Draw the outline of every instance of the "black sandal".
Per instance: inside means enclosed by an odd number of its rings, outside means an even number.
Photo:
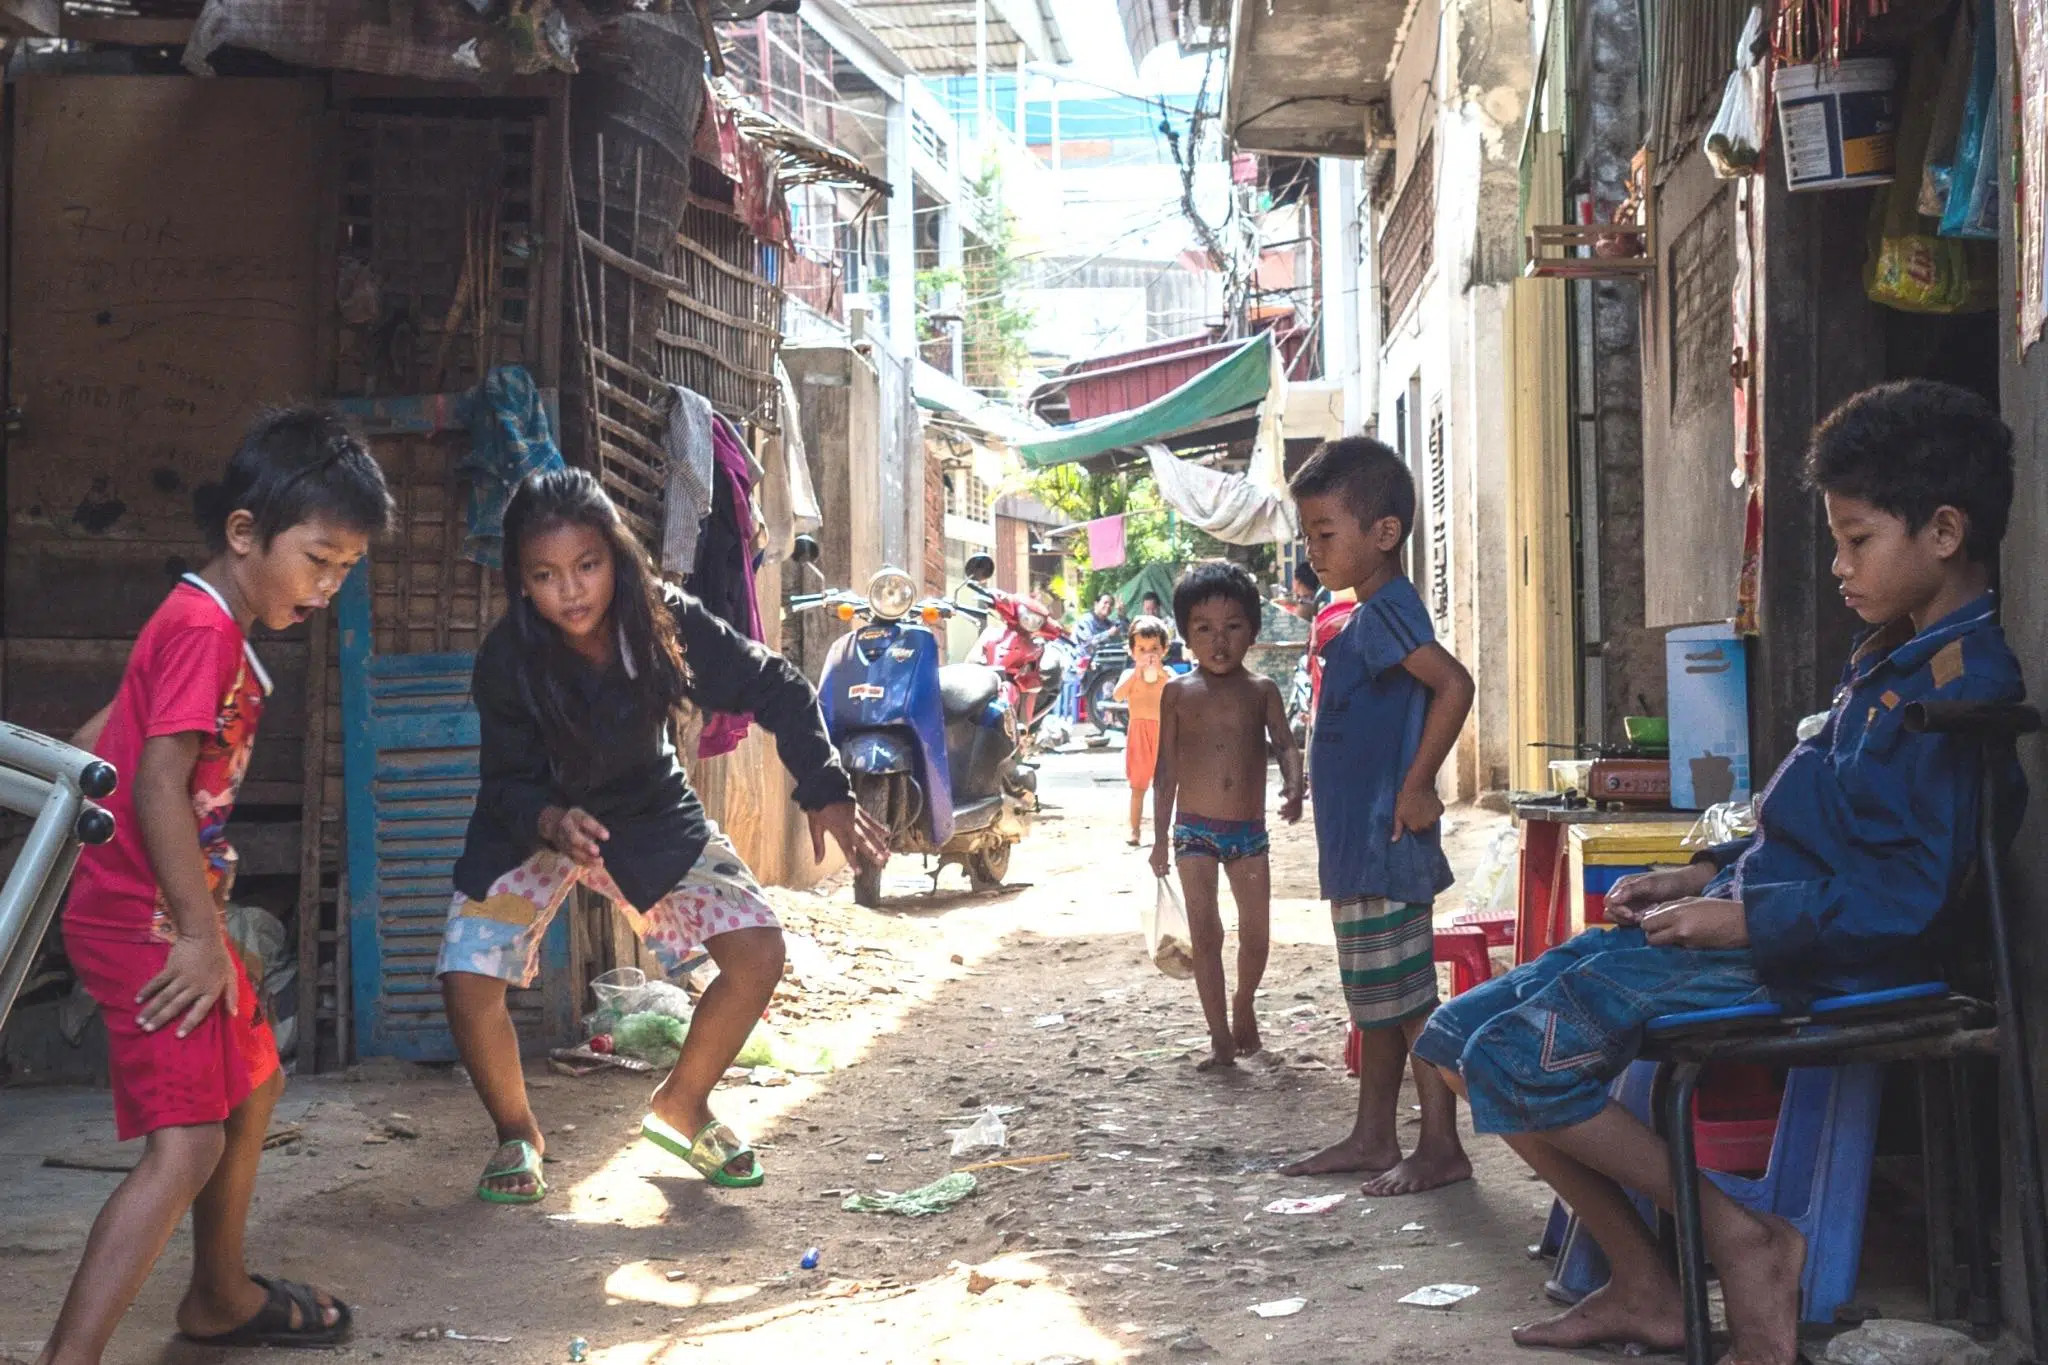
[[[233,1348],[260,1347],[298,1348],[335,1346],[347,1338],[353,1321],[350,1308],[339,1300],[324,1306],[311,1287],[289,1280],[250,1275],[251,1280],[266,1291],[266,1303],[254,1316],[229,1332],[201,1337],[186,1336],[186,1340],[196,1345]],[[324,1324],[324,1314],[330,1305],[338,1316],[331,1326]],[[300,1326],[293,1327],[293,1308],[297,1309]]]

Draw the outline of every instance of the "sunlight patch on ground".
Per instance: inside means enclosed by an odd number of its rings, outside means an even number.
[[[963,978],[1000,947],[1003,937],[1018,926],[1011,916],[948,925],[943,943],[918,955],[915,972],[898,982],[896,994],[870,996],[855,1019],[791,1032],[795,1042],[826,1047],[842,1070],[862,1063],[877,1042],[900,1031],[913,1014]],[[568,1188],[560,1211],[548,1216],[559,1222],[640,1228],[658,1226],[670,1209],[670,1202],[652,1178],[691,1178],[683,1161],[639,1138],[637,1115],[619,1130],[620,1145],[592,1174]],[[712,1097],[713,1110],[739,1134],[764,1147],[760,1158],[774,1180],[774,1139],[803,1106],[831,1084],[834,1074],[793,1078],[787,1086],[760,1087],[743,1084],[721,1087]]]
[[[817,1297],[692,1327],[687,1318],[672,1326],[672,1335],[615,1344],[593,1343],[593,1365],[758,1365],[759,1361],[929,1362],[933,1365],[1022,1365],[1065,1355],[1106,1365],[1128,1359],[1124,1347],[1089,1324],[1080,1301],[1051,1281],[1034,1284],[998,1284],[978,1296],[970,1292],[967,1271],[958,1267],[946,1275],[906,1288],[868,1288],[837,1281]]]
[[[681,1310],[703,1307],[731,1306],[756,1296],[762,1291],[758,1285],[728,1285],[707,1287],[689,1279],[670,1281],[666,1270],[646,1260],[623,1264],[606,1280],[605,1293],[613,1300]]]

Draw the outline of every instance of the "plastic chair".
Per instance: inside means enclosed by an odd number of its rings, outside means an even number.
[[[84,751],[20,727],[0,723],[0,808],[34,818],[31,830],[0,891],[0,1023],[3,1027],[69,882],[81,843],[104,843],[114,836],[114,817],[88,800],[107,797],[116,789],[118,778],[112,766]]]
[[[1755,1119],[1703,1120],[1698,1115],[1705,1092],[1696,1092],[1692,1128],[1699,1167],[1739,1205],[1783,1216],[1805,1235],[1809,1249],[1802,1279],[1802,1321],[1829,1325],[1854,1292],[1860,1260],[1867,1193],[1874,1155],[1882,1070],[1872,1064],[1849,1067],[1792,1070],[1769,1127],[1774,1135],[1761,1162],[1752,1157]],[[1609,1269],[1602,1253],[1573,1218],[1566,1227],[1549,1293],[1573,1303],[1606,1282]],[[1663,1070],[1657,1063],[1637,1062],[1611,1088],[1615,1101],[1650,1123]],[[1635,1202],[1647,1225],[1656,1226],[1655,1209],[1640,1196]],[[1927,994],[1945,997],[1945,990],[1937,985]]]
[[[2017,736],[2041,729],[2040,715],[2028,706],[1969,703],[1918,703],[1908,707],[1903,721],[1910,731],[1947,733],[1979,748],[1982,775],[1976,869],[1981,875],[1996,995],[1995,1008],[1949,992],[1941,982],[1823,1000],[1802,1011],[1769,1002],[1651,1020],[1642,1058],[1667,1067],[1656,1110],[1669,1153],[1687,1365],[1708,1365],[1713,1358],[1699,1187],[1700,1162],[1690,1117],[1703,1067],[1719,1062],[1861,1071],[1877,1061],[1914,1060],[1921,1074],[1924,1168],[1929,1175],[1930,1287],[1936,1317],[1947,1316],[1952,1295],[1942,1282],[1955,1226],[1967,1233],[1970,1319],[1981,1330],[1998,1327],[1991,1240],[1995,1216],[1983,1206],[1972,1120],[1975,1104],[1965,1057],[1988,1040],[1995,1040],[2005,1104],[2021,1116],[2038,1113],[2004,894],[2003,797],[1998,776]],[[2033,1122],[2012,1125],[2013,1180],[2005,1199],[2016,1207],[2021,1259],[2016,1278],[2025,1288],[2032,1341],[2048,1341],[2048,1209],[2043,1205],[2039,1134]],[[1760,1197],[1781,1198],[1804,1185],[1809,1216],[1828,1217],[1855,1189],[1859,1235],[1869,1162],[1851,1158],[1798,1172],[1788,1166]],[[1874,1126],[1876,1080],[1836,1080],[1829,1104],[1785,1101],[1798,1123],[1821,1125],[1813,1146],[1829,1135],[1840,1148],[1856,1120],[1855,1101],[1868,1102],[1866,1127]],[[1840,1256],[1801,1280],[1807,1295],[1841,1279]]]
[[[1433,930],[1433,960],[1438,963],[1449,963],[1452,968],[1452,995],[1460,995],[1492,977],[1493,973],[1486,932],[1478,925],[1447,925]]]

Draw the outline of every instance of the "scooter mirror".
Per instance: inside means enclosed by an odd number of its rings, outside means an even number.
[[[806,533],[794,538],[790,555],[791,560],[800,565],[815,565],[821,557],[821,549],[816,539]]]

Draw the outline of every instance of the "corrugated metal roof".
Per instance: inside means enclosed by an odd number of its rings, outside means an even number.
[[[967,75],[977,71],[976,4],[988,4],[987,57],[990,70],[1013,69],[1022,61],[1069,62],[1070,56],[1049,0],[846,0],[847,8],[857,14],[870,30],[920,73],[928,75]]]

